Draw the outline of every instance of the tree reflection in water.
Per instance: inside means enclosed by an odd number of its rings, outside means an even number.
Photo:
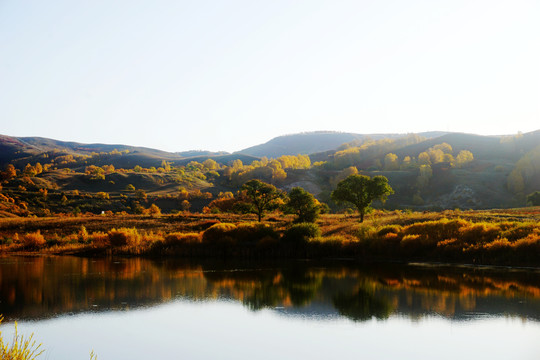
[[[388,318],[394,309],[384,296],[378,298],[374,293],[362,288],[358,288],[354,293],[348,294],[338,294],[333,299],[333,304],[340,314],[349,318],[355,321],[364,321],[372,319],[374,317],[380,320]]]
[[[123,310],[177,300],[186,301],[211,301],[223,299],[239,301],[253,311],[265,308],[283,307],[302,313],[322,316],[338,314],[356,321],[387,318],[395,314],[418,318],[435,314],[454,320],[475,318],[483,314],[499,316],[514,316],[540,321],[540,274],[535,271],[516,271],[472,268],[381,265],[376,267],[332,265],[324,266],[298,262],[276,265],[189,263],[170,260],[158,261],[138,258],[120,259],[92,259],[65,257],[0,257],[0,312],[8,319],[35,319],[79,312]]]

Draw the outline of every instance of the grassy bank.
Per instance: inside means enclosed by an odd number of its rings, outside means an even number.
[[[352,258],[364,261],[432,261],[487,264],[540,266],[540,208],[525,208],[523,209],[484,211],[405,212],[397,211],[372,213],[361,225],[356,216],[325,215],[315,224],[292,224],[292,217],[276,214],[269,216],[263,223],[257,223],[251,216],[190,214],[154,217],[130,216],[101,216],[62,218],[4,219],[0,221],[0,252],[5,253],[44,253],[48,254],[119,255],[248,258]]]

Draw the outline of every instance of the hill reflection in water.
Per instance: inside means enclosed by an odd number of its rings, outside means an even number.
[[[459,267],[378,265],[374,266],[320,265],[299,262],[276,265],[240,266],[236,264],[189,264],[170,260],[158,261],[138,258],[118,259],[93,259],[69,257],[0,257],[0,312],[9,320],[26,319],[30,320],[83,312],[126,310],[143,306],[151,306],[176,300],[185,301],[219,301],[225,299],[239,302],[253,311],[269,308],[287,316],[302,316],[324,318],[344,317],[356,321],[403,316],[416,319],[434,315],[453,320],[465,320],[493,316],[511,316],[540,322],[540,272],[528,270],[489,269]]]

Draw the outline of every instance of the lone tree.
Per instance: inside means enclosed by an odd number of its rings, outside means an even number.
[[[278,201],[284,195],[276,187],[270,184],[255,179],[247,182],[240,189],[245,192],[247,206],[246,211],[250,213],[254,213],[258,215],[258,221],[260,222],[265,211],[276,208],[280,205]]]
[[[351,175],[337,184],[336,188],[331,194],[331,198],[338,203],[347,202],[353,204],[357,209],[360,215],[360,222],[363,222],[365,213],[370,207],[373,200],[379,200],[383,202],[387,199],[387,196],[395,193],[388,183],[388,179],[383,176],[376,176],[372,178],[364,175]]]
[[[527,204],[529,204],[532,206],[540,206],[540,191],[535,191],[527,196]]]
[[[288,194],[288,199],[286,202],[286,210],[287,212],[295,214],[296,216],[295,222],[301,223],[304,222],[315,222],[318,217],[321,210],[321,207],[319,203],[312,194],[300,187],[294,187]]]

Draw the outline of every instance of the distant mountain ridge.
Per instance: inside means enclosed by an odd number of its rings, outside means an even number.
[[[394,133],[386,134],[365,134],[327,131],[318,131],[314,132],[307,132],[280,136],[272,139],[266,143],[254,146],[238,151],[240,153],[261,157],[265,156],[271,158],[276,158],[283,155],[314,154],[336,149],[341,145],[347,143],[357,140],[362,140],[371,139],[376,140],[384,138],[397,138],[407,135]],[[432,132],[425,132],[418,135],[428,138],[438,137],[449,133],[445,132],[434,131]]]
[[[132,166],[136,164],[143,166],[158,166],[161,161],[165,160],[179,165],[183,165],[190,161],[198,161],[202,159],[211,158],[225,164],[239,158],[245,163],[262,157],[275,158],[285,155],[307,154],[312,156],[315,161],[323,159],[335,152],[341,145],[357,141],[361,142],[368,139],[377,140],[386,138],[395,139],[407,135],[394,133],[388,134],[365,134],[327,131],[316,131],[285,135],[274,138],[263,144],[256,145],[231,154],[224,151],[214,152],[202,150],[194,150],[178,152],[169,152],[156,149],[120,144],[105,144],[95,143],[89,144],[38,137],[16,137],[0,135],[0,166],[4,166],[9,163],[28,162],[37,162],[40,154],[52,151],[59,151],[75,155],[88,155],[92,153],[110,152],[114,150],[130,152],[117,166]],[[502,136],[485,136],[462,133],[454,133],[439,131],[432,131],[415,134],[427,139],[425,141],[396,151],[398,156],[415,152],[419,153],[436,144],[447,142],[456,150],[466,149],[470,150],[477,156],[483,158],[498,157],[508,157],[508,152],[498,146],[504,137],[512,138],[514,135]],[[519,143],[522,148],[521,151],[525,151],[537,145],[540,137],[540,129],[538,131],[522,134]]]

